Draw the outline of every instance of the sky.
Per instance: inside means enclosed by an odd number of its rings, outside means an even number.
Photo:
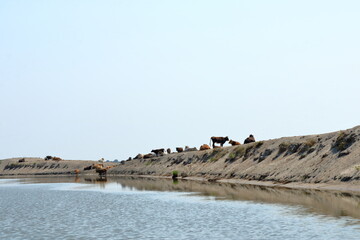
[[[195,147],[209,143],[211,136],[226,136],[241,143],[250,133],[259,141],[283,137],[327,133],[354,127],[360,124],[360,112],[357,107],[360,102],[360,2],[355,0],[301,0],[296,1],[276,0],[230,0],[222,1],[200,0],[163,1],[157,0],[0,0],[0,158],[58,156],[65,159],[96,160],[102,158],[123,160],[158,148]]]

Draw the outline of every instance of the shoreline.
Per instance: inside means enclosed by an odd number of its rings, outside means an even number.
[[[181,178],[181,177],[176,180],[181,181],[190,181],[212,183],[220,183],[239,185],[244,185],[257,186],[271,188],[278,188],[300,190],[314,190],[323,191],[342,192],[346,192],[358,194],[360,193],[360,185],[356,184],[338,183],[304,183],[298,182],[282,183],[266,181],[249,180],[237,179],[223,179],[211,180],[206,178],[198,177],[187,177]],[[84,178],[99,179],[99,175],[95,174],[78,175],[68,174],[35,174],[33,175],[25,174],[23,175],[0,175],[0,179],[10,179],[41,178]],[[143,179],[147,178],[154,179],[163,179],[172,180],[171,176],[144,175],[143,175],[107,175],[104,179],[108,180],[113,180],[119,178],[134,178]]]
[[[198,177],[188,177],[184,178],[179,178],[178,181],[191,181],[217,183],[225,183],[239,185],[247,185],[260,186],[274,188],[298,189],[307,189],[323,191],[332,191],[349,192],[360,193],[360,185],[339,184],[331,183],[318,183],[312,184],[295,182],[289,183],[281,183],[262,181],[251,180],[233,179],[221,179],[214,181],[209,181],[209,179]],[[164,176],[142,175],[117,175],[115,176],[109,176],[110,178],[123,177],[148,178],[173,179],[169,176]]]

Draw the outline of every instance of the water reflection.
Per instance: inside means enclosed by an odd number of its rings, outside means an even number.
[[[122,189],[142,191],[166,191],[189,192],[196,196],[204,196],[210,199],[221,200],[232,200],[251,201],[274,204],[281,204],[301,206],[306,208],[299,208],[299,214],[316,214],[327,215],[337,217],[347,216],[360,219],[360,193],[315,190],[307,189],[294,189],[248,185],[233,184],[227,183],[215,183],[192,181],[176,180],[153,178],[119,177],[88,177],[84,178],[78,176],[74,178],[65,177],[20,179],[21,183],[48,183],[71,182],[91,184],[100,189],[106,189],[107,185],[109,189],[114,189],[114,183],[118,184],[118,188]]]
[[[356,193],[329,191],[325,191],[306,189],[295,189],[268,187],[261,186],[220,183],[215,183],[188,181],[180,181],[175,184],[169,180],[161,179],[148,179],[146,180],[134,178],[124,178],[115,180],[123,186],[130,186],[140,190],[171,191],[192,192],[198,196],[207,196],[217,200],[239,200],[252,201],[275,204],[297,205],[304,206],[307,213],[312,213],[335,216],[336,217],[349,216],[360,219],[360,194]]]

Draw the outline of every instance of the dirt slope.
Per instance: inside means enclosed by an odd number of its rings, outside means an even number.
[[[29,175],[69,175],[76,174],[74,170],[80,170],[79,174],[96,174],[94,169],[90,170],[84,171],[84,168],[90,166],[95,163],[96,164],[100,163],[97,161],[69,160],[59,160],[61,161],[47,160],[47,161],[42,158],[13,158],[11,159],[5,159],[0,161],[0,176],[6,176]],[[105,166],[110,166],[115,165],[114,163],[104,163]],[[24,159],[24,162],[19,162],[20,159]]]
[[[126,161],[117,167],[109,170],[107,174],[118,175],[147,175],[170,176],[173,171],[177,171],[181,177],[199,177],[211,179],[235,179],[269,181],[284,183],[291,182],[314,183],[333,183],[344,182],[359,183],[360,179],[360,126],[351,129],[326,134],[292,137],[287,137],[237,146],[232,146],[211,150],[168,154],[161,157],[156,157],[149,159],[135,159]]]

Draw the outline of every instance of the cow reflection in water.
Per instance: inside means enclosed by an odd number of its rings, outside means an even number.
[[[108,180],[107,180],[106,176],[101,176],[103,177],[93,178],[86,178],[84,179],[85,181],[93,184],[97,184],[99,185],[101,189],[105,189],[105,186]]]

